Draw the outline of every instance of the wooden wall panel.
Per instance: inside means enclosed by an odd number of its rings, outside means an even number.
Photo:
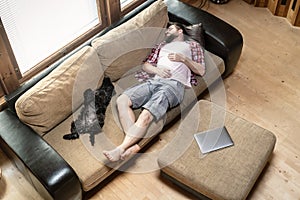
[[[19,79],[21,75],[18,68],[15,58],[13,56],[12,50],[3,26],[1,19],[0,20],[0,84],[2,89],[5,94],[7,94],[13,91],[17,88],[19,87]]]
[[[287,13],[287,18],[289,22],[293,25],[298,26],[300,26],[300,19],[299,10],[300,4],[300,0],[292,0],[290,4],[289,9]]]

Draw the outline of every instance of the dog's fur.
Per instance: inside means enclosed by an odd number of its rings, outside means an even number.
[[[80,138],[79,137],[80,134],[90,133],[90,141],[93,146],[94,144],[94,135],[100,132],[104,124],[105,115],[106,109],[109,104],[112,97],[114,93],[114,87],[111,81],[108,77],[105,77],[102,84],[100,88],[99,88],[94,91],[92,89],[88,89],[83,93],[84,99],[83,106],[78,117],[75,121],[72,121],[71,125],[70,134],[63,135],[63,138],[68,140]]]

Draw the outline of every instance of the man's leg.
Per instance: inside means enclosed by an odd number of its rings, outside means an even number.
[[[132,103],[130,99],[127,95],[123,94],[118,97],[116,103],[117,103],[118,113],[120,114],[118,114],[120,121],[120,122],[125,133],[127,133],[127,132],[131,126],[135,123],[135,116],[133,111],[131,107],[132,105]]]
[[[128,130],[125,135],[125,137],[122,143],[114,149],[110,151],[103,151],[103,153],[107,158],[109,160],[113,162],[118,160],[123,159],[132,153],[139,150],[140,149],[136,146],[135,146],[138,141],[145,135],[148,128],[153,119],[152,115],[148,110],[144,109],[141,113],[137,120]],[[127,151],[124,150],[129,150]]]

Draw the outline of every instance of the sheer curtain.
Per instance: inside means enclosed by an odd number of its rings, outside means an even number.
[[[20,70],[22,74],[61,48],[99,23],[96,0],[13,0],[0,0],[0,15],[9,40],[17,61]]]

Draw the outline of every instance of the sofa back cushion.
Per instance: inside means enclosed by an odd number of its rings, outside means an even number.
[[[142,62],[156,43],[162,40],[164,35],[164,29],[168,22],[168,14],[166,5],[162,0],[158,0],[131,19],[98,38],[96,38],[92,41],[92,45],[96,50],[102,64],[105,69],[105,75],[111,78],[112,81],[116,81],[131,68],[142,64]]]
[[[82,97],[83,91],[96,82],[101,82],[103,74],[103,70],[97,54],[93,48],[89,46],[85,46],[67,59],[48,75],[20,97],[16,103],[16,112],[21,121],[28,125],[41,135],[43,135],[70,115],[72,111],[72,106],[75,110],[82,102]]]

